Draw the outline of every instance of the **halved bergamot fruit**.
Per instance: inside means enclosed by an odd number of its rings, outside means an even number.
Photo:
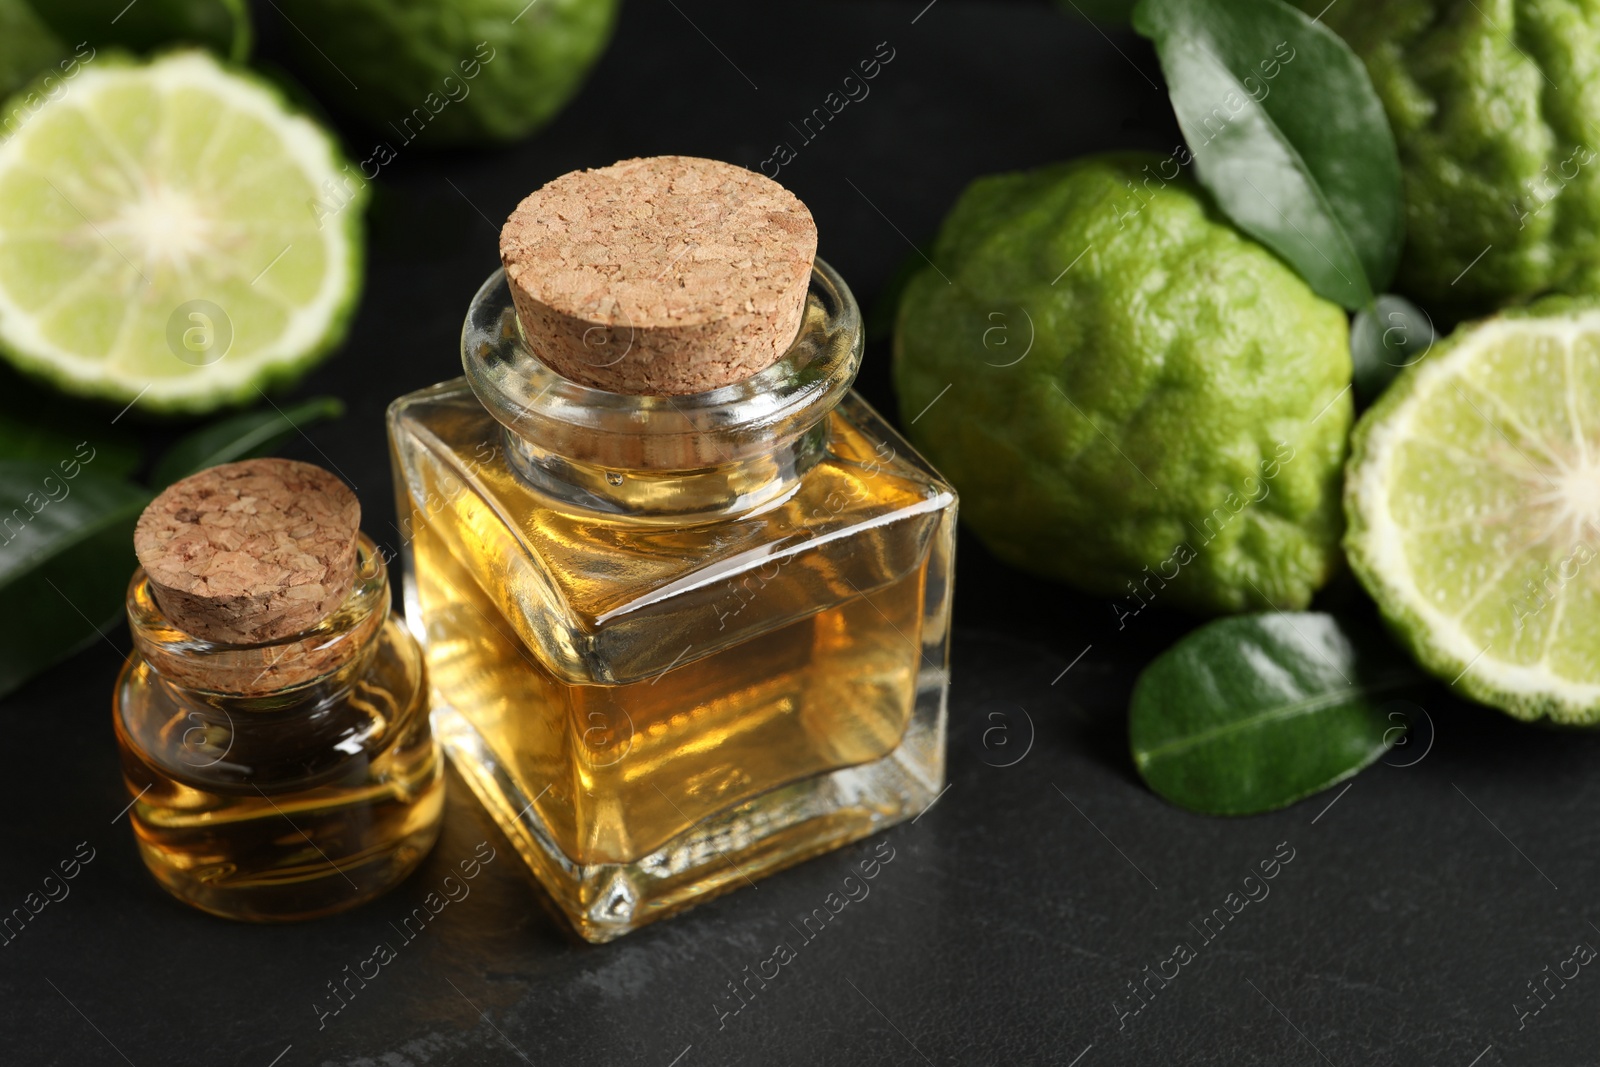
[[[1359,421],[1346,479],[1347,551],[1354,570],[1402,640],[1428,670],[1472,697],[1523,719],[1546,718],[1568,724],[1600,724],[1600,305],[1556,299],[1463,327],[1401,376]]]
[[[341,339],[359,285],[361,216],[366,195],[328,134],[310,119],[292,112],[279,92],[263,80],[225,68],[205,53],[194,50],[140,63],[100,56],[31,110],[16,98],[6,106],[8,136],[0,144],[0,354],[22,369],[70,391],[159,410],[202,411],[255,397],[260,387],[295,377]]]

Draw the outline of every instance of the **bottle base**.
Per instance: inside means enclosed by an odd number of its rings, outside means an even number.
[[[432,715],[434,732],[463,778],[579,935],[590,943],[604,943],[726,892],[919,815],[943,789],[945,740],[945,683],[941,670],[919,687],[918,710],[897,748],[878,760],[821,774],[774,789],[703,820],[661,848],[630,863],[578,864],[557,846],[535,815],[532,801],[504,769],[479,733],[464,716],[435,695]]]

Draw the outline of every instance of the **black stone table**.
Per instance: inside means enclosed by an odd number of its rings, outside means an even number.
[[[0,913],[20,905],[63,860],[81,862],[69,889],[0,949],[0,1062],[9,1065],[612,1065],[1218,1065],[1563,1067],[1595,1063],[1600,1035],[1600,967],[1545,982],[1580,942],[1599,945],[1600,740],[1517,725],[1431,689],[1419,701],[1434,729],[1344,787],[1270,816],[1229,820],[1191,816],[1152,796],[1134,776],[1124,740],[1124,707],[1137,670],[1192,623],[1158,605],[1120,622],[1108,603],[1076,596],[999,565],[967,538],[959,557],[948,792],[920,819],[601,948],[577,943],[554,917],[457,778],[438,850],[406,885],[352,915],[280,929],[216,921],[169,900],[143,871],[128,830],[108,717],[111,683],[128,643],[124,629],[6,699]],[[456,374],[456,340],[466,301],[496,262],[497,225],[527,191],[564,171],[636,155],[691,152],[758,167],[785,141],[794,149],[779,176],[813,208],[828,257],[867,305],[971,177],[1120,146],[1168,150],[1178,141],[1152,52],[1130,33],[1103,32],[1047,4],[627,0],[618,37],[581,97],[545,133],[514,149],[431,156],[404,151],[380,176],[370,217],[370,277],[351,341],[294,394],[337,393],[351,405],[341,422],[316,426],[288,454],[335,465],[358,486],[374,536],[394,537],[382,414],[392,396]],[[499,851],[469,887],[408,942],[394,928],[482,842]],[[870,88],[805,142],[794,127],[885,41],[894,54]],[[803,944],[792,929],[870,855],[893,855],[860,898]],[[335,1014],[329,990],[387,939],[398,955]],[[742,1001],[729,992],[783,940],[797,957]],[[868,398],[892,413],[885,344],[874,343],[861,381]],[[291,32],[259,3],[269,53]],[[1255,898],[1223,924],[1212,913],[1252,886]],[[1278,857],[1265,889],[1245,876]]]

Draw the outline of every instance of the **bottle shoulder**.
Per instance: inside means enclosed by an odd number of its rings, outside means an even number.
[[[757,510],[728,518],[672,524],[569,508],[525,483],[507,461],[499,428],[460,378],[399,398],[390,408],[390,432],[403,487],[411,494],[412,523],[431,522],[459,509],[450,502],[461,494],[475,496],[526,552],[548,567],[576,613],[599,621],[645,587],[660,590],[711,567],[749,567],[774,556],[949,510],[955,506],[955,492],[867,403],[852,393],[831,416],[826,452],[786,496]],[[595,571],[606,571],[612,581],[594,581]]]
[[[763,610],[739,610],[740,627],[772,626],[888,584],[920,567],[937,532],[955,512],[955,494],[872,408],[852,393],[831,414],[824,452],[786,495],[760,509],[732,517],[674,525],[570,508],[529,486],[506,460],[499,427],[460,379],[402,397],[390,408],[390,428],[402,501],[402,535],[409,543],[420,535],[478,573],[479,585],[497,584],[499,598],[519,611],[546,615],[527,626],[559,658],[569,650],[579,659],[606,641],[606,631],[639,626],[693,626],[728,618],[718,603],[738,603],[726,589],[759,574]],[[427,552],[411,552],[413,565],[426,566]],[[552,638],[551,628],[573,632]]]

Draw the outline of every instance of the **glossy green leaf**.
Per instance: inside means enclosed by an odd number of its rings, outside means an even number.
[[[130,437],[103,432],[98,426],[78,436],[54,421],[20,419],[0,410],[0,461],[32,460],[55,466],[63,473],[75,466],[91,467],[97,475],[109,478],[127,478],[137,469],[140,461],[140,450]]]
[[[1334,617],[1323,613],[1277,613],[1226,617],[1195,630],[1150,664],[1136,682],[1129,713],[1130,746],[1139,773],[1155,792],[1181,807],[1206,814],[1243,815],[1281,808],[1351,776],[1381,756],[1400,732],[1374,699],[1419,680],[1419,675],[1386,644],[1354,641]]]
[[[197,44],[235,62],[244,62],[249,56],[253,34],[245,0],[142,0],[124,5],[123,0],[29,0],[40,19],[69,44],[84,42],[96,47],[113,46],[144,52],[175,44]]]
[[[54,66],[68,54],[68,49],[34,13],[25,0],[0,0],[0,98],[6,97],[24,86],[45,68]]]
[[[345,406],[337,397],[315,397],[286,409],[271,408],[230,417],[203,428],[177,442],[156,464],[150,481],[156,490],[208,467],[271,453],[280,445],[297,434],[306,425],[342,415]]]
[[[126,420],[118,424],[116,409],[68,397],[0,366],[0,460],[36,460],[58,465],[76,460],[103,477],[127,477],[139,468],[143,453]]]
[[[1319,294],[1350,309],[1365,307],[1393,276],[1403,237],[1400,167],[1392,131],[1363,64],[1335,33],[1280,0],[1140,0],[1133,17],[1134,29],[1155,42],[1171,98],[1201,181],[1235,224],[1284,258]]]
[[[71,477],[56,464],[26,460],[0,461],[0,605],[0,696],[106,633],[121,613],[126,586],[136,564],[131,541],[134,524],[150,496],[146,491],[81,465]]]
[[[1373,306],[1358,311],[1351,324],[1350,335],[1354,385],[1359,399],[1364,403],[1372,403],[1404,368],[1421,360],[1436,342],[1437,335],[1430,317],[1415,305],[1400,297],[1386,294],[1377,298]]]

